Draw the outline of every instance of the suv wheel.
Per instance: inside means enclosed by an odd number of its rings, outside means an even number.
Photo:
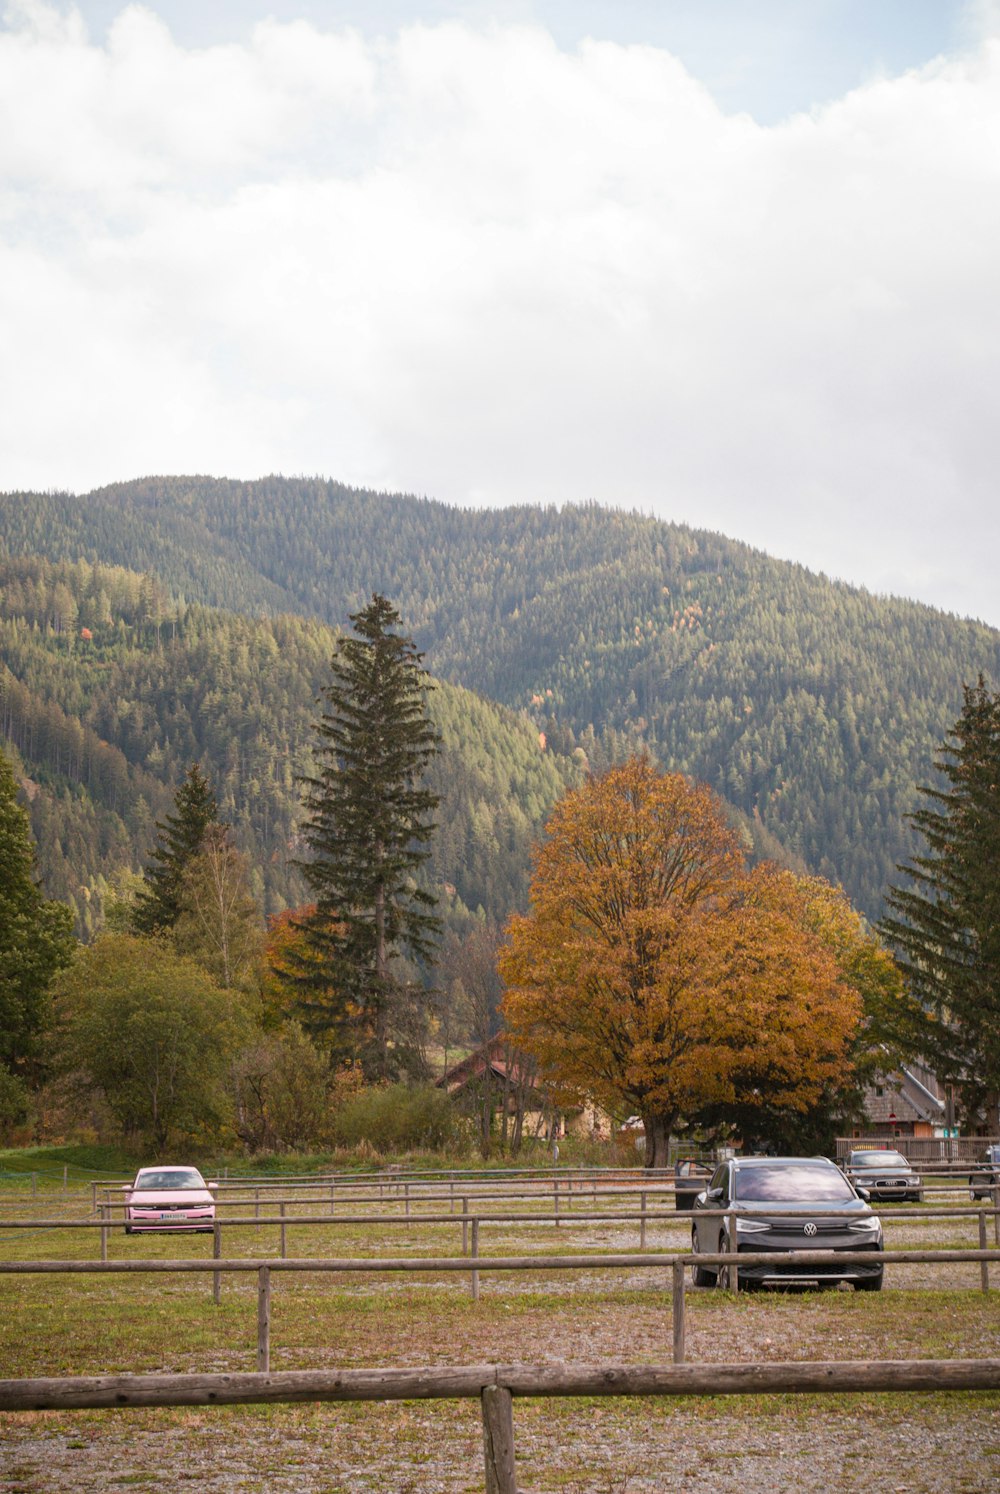
[[[715,1285],[717,1279],[715,1273],[695,1262],[692,1266],[692,1280],[695,1287],[710,1287]],[[696,1231],[692,1228],[692,1253],[699,1254],[698,1240]]]

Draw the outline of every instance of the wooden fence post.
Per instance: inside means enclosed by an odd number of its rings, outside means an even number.
[[[269,1373],[270,1327],[270,1269],[266,1264],[259,1267],[258,1278],[257,1351],[257,1372]]]
[[[982,1251],[987,1249],[986,1236],[986,1213],[984,1209],[979,1211],[979,1247]],[[985,1258],[981,1263],[981,1286],[984,1293],[989,1294],[989,1266]]]
[[[682,1260],[678,1260],[673,1263],[672,1270],[673,1339],[673,1357],[675,1363],[683,1363],[685,1359],[685,1311],[684,1278],[685,1267]]]
[[[991,1194],[994,1211],[994,1233],[996,1246],[1000,1249],[1000,1184],[994,1184]]]
[[[281,1221],[280,1228],[280,1256],[283,1260],[286,1256],[286,1231],[285,1214],[286,1208],[284,1199],[279,1204]]]
[[[464,1257],[468,1254],[468,1197],[462,1197],[462,1253]]]
[[[100,1234],[101,1258],[102,1262],[106,1262],[108,1258],[108,1230],[107,1223],[109,1210],[109,1206],[102,1203],[99,1207],[100,1211],[101,1227]]]
[[[737,1258],[738,1250],[737,1225],[737,1216],[735,1210],[726,1215],[729,1227],[727,1249],[732,1256],[732,1264],[727,1267],[727,1288],[737,1294],[739,1289]]]
[[[558,1178],[553,1177],[553,1188],[554,1204],[555,1222],[557,1229],[560,1225],[559,1212],[560,1207],[559,1202],[559,1183]]]
[[[471,1255],[473,1259],[477,1259],[479,1252],[479,1217],[473,1217],[472,1224]],[[479,1300],[479,1273],[477,1269],[473,1269],[471,1276],[471,1289],[473,1300]]]
[[[498,1386],[485,1386],[481,1394],[483,1426],[486,1494],[517,1494],[515,1462],[512,1396],[508,1389]]]
[[[254,1215],[255,1219],[259,1219],[260,1213],[260,1188],[255,1188],[255,1211]]]
[[[410,1186],[407,1180],[404,1184],[404,1212],[406,1216],[410,1216]]]
[[[216,1261],[221,1258],[221,1221],[216,1217],[213,1226],[213,1257]],[[221,1272],[217,1270],[213,1272],[213,1300],[216,1305],[220,1303],[221,1285]]]
[[[646,1217],[647,1201],[646,1191],[642,1191],[640,1196],[641,1200],[640,1246],[640,1250],[644,1251],[646,1248],[646,1239],[647,1221]]]

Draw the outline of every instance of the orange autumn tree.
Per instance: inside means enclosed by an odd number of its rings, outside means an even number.
[[[805,1109],[831,1081],[849,1070],[848,1046],[860,1016],[861,1000],[846,978],[834,947],[809,922],[807,901],[793,876],[768,867],[748,873],[738,841],[712,791],[677,774],[662,774],[641,756],[567,794],[555,807],[536,858],[528,916],[512,918],[498,965],[507,988],[502,1010],[510,1037],[534,1057],[566,1098],[590,1097],[612,1111],[636,1111],[645,1122],[647,1166],[666,1166],[669,1135],[680,1117],[736,1098],[739,1090],[764,1084],[780,1105]]]

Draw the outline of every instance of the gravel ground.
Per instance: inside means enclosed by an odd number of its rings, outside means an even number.
[[[971,1494],[1000,1487],[1000,1404],[946,1403],[942,1396],[861,1404],[854,1397],[835,1408],[787,1398],[771,1405],[628,1403],[516,1403],[514,1423],[521,1494],[649,1494],[664,1490],[817,1491],[907,1491],[911,1494]],[[47,1415],[17,1429],[0,1448],[0,1488],[7,1494],[39,1494],[141,1487],[172,1492],[198,1487],[213,1494],[383,1494],[387,1491],[458,1494],[485,1488],[477,1408],[421,1404],[317,1409],[305,1419],[297,1407],[260,1415],[174,1415],[172,1422],[139,1413],[106,1414],[101,1423]]]

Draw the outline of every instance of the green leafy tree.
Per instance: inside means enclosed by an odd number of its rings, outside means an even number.
[[[214,794],[198,763],[193,763],[176,795],[175,812],[156,824],[159,836],[145,875],[145,884],[138,895],[133,916],[134,930],[140,934],[151,934],[172,928],[180,917],[182,892],[185,876],[192,861],[202,853],[208,828],[218,823],[218,811]]]
[[[54,974],[70,960],[73,948],[72,913],[63,904],[46,899],[34,876],[35,858],[27,813],[17,802],[17,781],[5,756],[0,752],[0,1062],[13,1074],[30,1075],[39,1053],[39,1040],[46,1022],[48,986]]]
[[[909,884],[891,888],[887,901],[890,911],[879,927],[893,946],[906,977],[911,1000],[888,1026],[904,1051],[924,1057],[943,1081],[957,1086],[967,1112],[989,1105],[994,1123],[1000,1086],[1000,741],[1000,695],[990,692],[981,675],[976,685],[964,689],[963,709],[936,758],[944,785],[920,789],[928,803],[910,817],[926,843],[925,853],[897,868],[908,876]]]
[[[440,741],[426,708],[429,677],[413,641],[396,631],[400,615],[384,596],[376,594],[368,606],[350,618],[355,634],[340,639],[331,662],[332,679],[321,692],[327,706],[316,726],[313,774],[304,778],[306,818],[300,830],[312,857],[298,863],[316,901],[316,911],[302,924],[313,959],[302,961],[303,1013],[311,1029],[329,1032],[344,1050],[358,1054],[368,1075],[380,1078],[417,1067],[421,1021],[416,983],[400,969],[400,958],[429,961],[439,928],[434,897],[415,880],[428,857],[439,797],[421,782]]]
[[[175,953],[165,941],[128,935],[105,935],[89,947],[79,949],[73,963],[53,982],[55,1056],[59,1067],[102,1096],[124,1135],[144,1141],[161,1154],[171,1143],[214,1140],[229,1122],[231,1108],[227,1085],[231,1058],[252,1030],[244,1000],[219,989],[198,963]]]

